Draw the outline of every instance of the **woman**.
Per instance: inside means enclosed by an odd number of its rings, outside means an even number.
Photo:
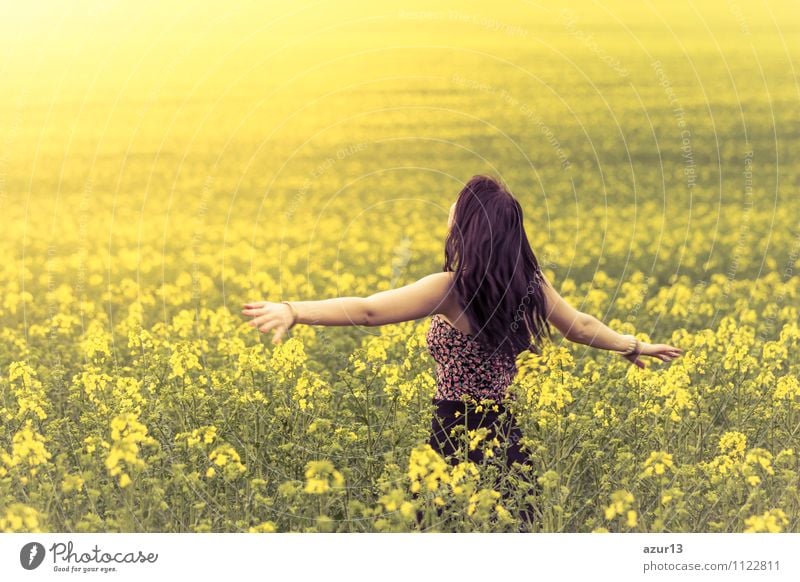
[[[433,400],[435,411],[428,443],[454,465],[465,457],[478,463],[483,457],[482,447],[464,451],[454,429],[458,424],[469,430],[487,427],[486,443],[496,437],[503,446],[502,457],[510,470],[515,462],[529,466],[529,458],[522,450],[520,440],[522,434],[513,415],[502,403],[513,396],[505,391],[516,375],[515,357],[526,349],[539,354],[543,338],[551,335],[549,323],[556,327],[568,340],[601,349],[616,351],[635,365],[645,368],[644,355],[668,361],[679,356],[683,350],[666,344],[652,344],[615,332],[591,315],[577,311],[562,298],[542,272],[525,234],[521,205],[499,180],[478,174],[467,183],[450,209],[443,271],[426,276],[407,286],[376,293],[368,297],[342,297],[317,301],[247,302],[241,313],[254,318],[248,323],[264,333],[273,331],[272,343],[279,343],[284,333],[295,324],[379,326],[432,316],[426,346],[436,362],[437,389]],[[533,508],[529,505],[519,514],[522,524],[531,524]],[[529,483],[536,489],[531,470],[527,472]]]

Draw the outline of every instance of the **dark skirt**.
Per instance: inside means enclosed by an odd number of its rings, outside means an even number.
[[[435,399],[431,400],[435,406],[428,444],[452,465],[468,460],[480,465],[484,457],[483,448],[496,437],[500,445],[493,450],[495,458],[504,463],[507,470],[512,470],[514,463],[529,467],[529,471],[520,470],[516,472],[525,485],[524,494],[538,495],[539,488],[529,454],[521,442],[523,434],[512,412],[500,403],[482,405],[481,411],[475,411],[477,403],[469,403],[458,400]],[[461,442],[465,429],[459,429],[451,436],[450,431],[459,425],[471,431],[485,426],[489,431],[475,449],[470,451],[466,443]],[[534,508],[529,502],[518,515],[521,522],[521,531],[529,531],[534,519]],[[508,485],[505,486],[504,499],[508,496]]]

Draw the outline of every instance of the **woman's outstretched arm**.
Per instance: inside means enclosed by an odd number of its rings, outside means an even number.
[[[243,304],[242,315],[254,317],[248,324],[255,327],[263,333],[274,330],[273,343],[278,343],[285,332],[294,324],[304,324],[334,326],[346,326],[353,325],[376,326],[418,319],[442,312],[448,308],[452,281],[452,273],[440,272],[425,276],[413,283],[399,288],[382,291],[366,297],[343,297],[312,301],[292,301],[288,303],[263,301]]]
[[[567,340],[597,348],[622,352],[629,346],[629,338],[613,330],[592,315],[581,312],[575,309],[559,295],[547,278],[543,276],[547,318],[564,336]],[[638,355],[646,355],[668,361],[681,355],[681,349],[665,344],[652,344],[645,342],[640,342],[639,351],[624,357],[643,369],[645,365]]]

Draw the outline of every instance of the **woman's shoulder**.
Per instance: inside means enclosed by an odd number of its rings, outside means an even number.
[[[441,271],[439,272],[435,272],[425,276],[422,280],[428,281],[432,281],[444,285],[449,285],[455,281],[455,273],[451,271]]]

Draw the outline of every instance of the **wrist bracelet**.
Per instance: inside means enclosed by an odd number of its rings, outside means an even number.
[[[298,318],[298,315],[293,305],[288,301],[281,301],[281,303],[288,305],[291,311],[293,316],[293,320],[291,325],[287,328],[291,329],[296,323]]]

